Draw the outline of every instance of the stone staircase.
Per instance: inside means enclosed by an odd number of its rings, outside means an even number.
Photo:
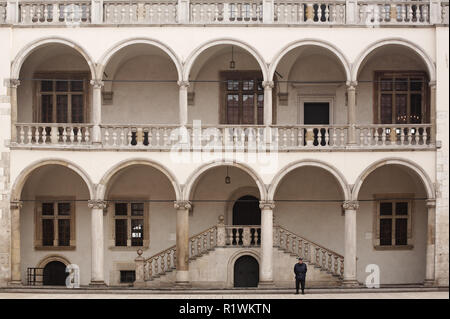
[[[212,288],[233,288],[232,268],[236,259],[243,255],[250,255],[258,259],[260,255],[260,237],[261,231],[260,226],[230,226],[219,223],[189,238],[189,276],[193,287]],[[281,288],[292,288],[294,283],[293,267],[300,255],[308,265],[308,285],[319,287],[339,286],[342,280],[344,257],[322,246],[296,234],[281,226],[274,226],[274,249],[273,256],[274,266],[273,273],[275,286]],[[136,267],[136,271],[143,271],[141,275],[145,282],[143,286],[148,287],[172,287],[175,283],[176,255],[176,246],[172,246],[148,258],[143,258],[143,267]]]

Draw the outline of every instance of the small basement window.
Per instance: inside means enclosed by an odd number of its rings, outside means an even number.
[[[120,271],[120,283],[133,283],[135,280],[135,272],[134,270],[132,271]]]

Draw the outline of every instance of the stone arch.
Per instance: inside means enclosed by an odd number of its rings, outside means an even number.
[[[94,185],[91,181],[90,177],[82,168],[75,164],[65,159],[52,158],[50,159],[38,160],[29,165],[20,172],[13,185],[11,189],[11,201],[19,201],[24,186],[30,175],[37,169],[44,166],[51,165],[58,165],[66,167],[70,169],[76,173],[82,178],[86,185],[89,191],[90,199],[94,199],[95,193],[94,189]]]
[[[227,286],[229,287],[233,287],[234,275],[234,267],[235,263],[239,258],[247,255],[252,257],[256,259],[260,267],[261,267],[261,261],[259,253],[256,250],[252,249],[240,249],[232,255],[230,257],[228,261],[227,270]]]
[[[277,173],[273,179],[269,188],[268,195],[268,200],[274,200],[275,194],[278,187],[283,179],[292,171],[300,167],[311,166],[321,168],[332,174],[340,186],[341,187],[341,191],[345,200],[349,200],[351,197],[351,191],[349,185],[346,180],[342,173],[336,168],[322,161],[309,159],[307,159],[294,162],[289,164],[283,168]]]
[[[259,189],[256,187],[248,186],[244,186],[246,187],[241,187],[232,192],[232,194],[230,195],[226,204],[225,214],[225,223],[230,225],[233,223],[231,223],[233,212],[233,208],[236,201],[237,200],[242,197],[248,195],[256,197],[260,197]]]
[[[178,76],[178,80],[181,81],[183,76],[182,65],[181,61],[175,52],[169,47],[165,44],[157,40],[152,39],[148,38],[134,38],[121,41],[117,43],[106,52],[100,59],[98,63],[98,73],[101,77],[107,65],[110,60],[117,52],[126,47],[130,46],[134,44],[145,44],[156,47],[166,53],[175,65],[177,70]]]
[[[259,192],[260,200],[266,200],[266,188],[262,180],[258,174],[251,168],[245,164],[233,161],[223,160],[219,161],[214,161],[203,165],[196,169],[188,178],[183,190],[183,198],[186,200],[190,200],[193,194],[194,189],[196,184],[201,176],[207,171],[212,168],[222,166],[230,166],[235,167],[242,170],[248,174],[255,182],[258,188]]]
[[[263,58],[256,49],[247,43],[237,39],[229,38],[223,38],[221,39],[214,39],[202,44],[193,51],[186,60],[184,67],[183,73],[183,77],[184,81],[188,81],[191,70],[198,57],[205,51],[209,48],[219,45],[234,45],[239,47],[243,49],[254,57],[258,63],[261,69],[265,82],[268,78],[267,73],[267,66]]]
[[[109,183],[112,177],[121,170],[128,167],[135,165],[142,165],[149,166],[154,168],[166,176],[172,185],[175,195],[177,201],[181,199],[181,189],[179,184],[174,174],[161,164],[151,160],[139,158],[129,159],[122,161],[115,165],[106,172],[101,179],[97,186],[96,193],[96,199],[103,200]]]
[[[387,158],[375,162],[365,169],[357,178],[353,187],[352,194],[352,200],[358,200],[359,192],[366,178],[373,172],[378,168],[388,165],[400,165],[408,168],[417,175],[420,179],[423,185],[428,198],[429,199],[435,199],[435,193],[432,181],[431,180],[425,171],[418,165],[410,160],[398,158]]]
[[[72,263],[68,260],[68,259],[62,256],[58,255],[49,255],[40,260],[36,267],[39,268],[43,268],[49,263],[55,261],[61,262],[67,266]]]
[[[410,49],[416,53],[420,57],[427,67],[428,71],[428,74],[430,78],[430,82],[436,81],[436,74],[435,67],[434,63],[427,53],[421,48],[417,45],[407,40],[399,38],[394,38],[390,39],[384,39],[377,41],[373,43],[367,47],[361,52],[353,65],[352,70],[352,75],[351,77],[352,81],[357,81],[361,66],[368,56],[377,49],[384,46],[393,45],[397,45],[405,47]]]
[[[90,70],[92,79],[98,78],[96,73],[95,64],[93,60],[86,50],[78,44],[71,40],[61,37],[57,37],[53,36],[51,37],[46,37],[38,39],[28,44],[17,53],[12,63],[11,68],[11,78],[18,79],[20,75],[20,71],[23,64],[26,60],[33,52],[46,45],[51,44],[61,44],[72,48],[80,54],[85,60]]]
[[[294,41],[287,45],[275,55],[270,64],[268,76],[269,81],[273,79],[274,74],[279,63],[284,56],[291,51],[299,47],[304,46],[317,46],[325,49],[333,53],[336,57],[341,63],[346,75],[347,82],[351,81],[351,68],[350,64],[344,54],[337,48],[333,45],[325,41],[314,39],[302,39],[304,40]]]

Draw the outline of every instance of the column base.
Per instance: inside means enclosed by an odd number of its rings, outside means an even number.
[[[344,279],[342,283],[342,284],[344,287],[353,288],[360,287],[360,283],[359,285],[358,281],[354,280],[346,280]]]
[[[268,289],[269,288],[275,288],[275,285],[273,281],[260,281],[258,284],[258,288]]]
[[[101,288],[106,288],[107,286],[104,281],[91,281],[89,284],[90,287]]]
[[[424,286],[427,287],[432,287],[437,286],[436,281],[431,279],[426,279],[424,282]]]

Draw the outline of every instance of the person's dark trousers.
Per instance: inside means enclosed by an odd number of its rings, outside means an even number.
[[[303,294],[304,294],[305,284],[305,279],[296,279],[296,292],[298,295],[299,291],[300,286],[301,287],[302,293]]]

